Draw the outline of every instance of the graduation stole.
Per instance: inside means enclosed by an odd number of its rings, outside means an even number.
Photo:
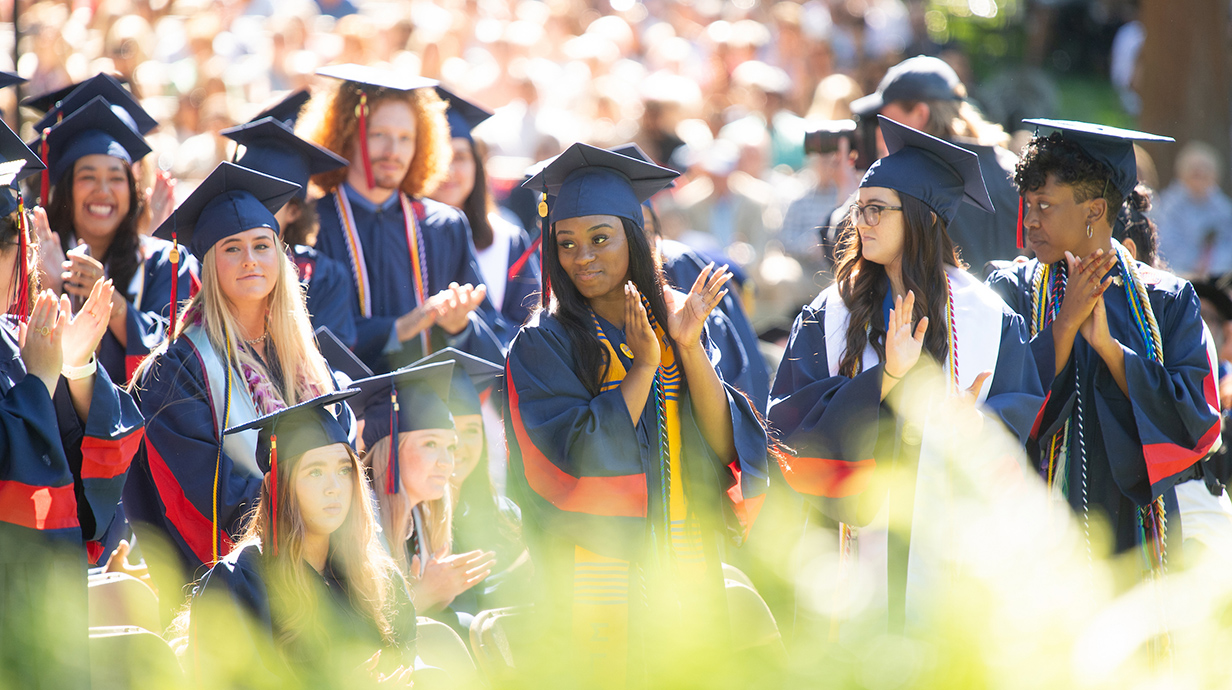
[[[1084,434],[1083,399],[1077,364],[1075,360],[1076,405],[1071,417],[1043,449],[1042,463],[1050,489],[1054,484],[1054,478],[1058,473],[1062,476],[1061,490],[1067,495],[1065,460],[1069,452],[1071,432],[1076,436],[1081,481],[1083,522],[1089,545],[1089,515]],[[1164,365],[1162,339],[1145,284],[1138,271],[1136,261],[1120,243],[1113,239],[1112,245],[1124,278],[1121,282],[1138,334],[1145,344],[1147,357]],[[1032,282],[1031,302],[1032,306],[1031,333],[1032,337],[1054,320],[1064,297],[1066,265],[1064,261],[1048,267],[1037,263]],[[1163,575],[1166,565],[1166,511],[1162,496],[1139,510],[1139,534],[1145,562],[1153,576]]]
[[[345,237],[353,271],[362,318],[372,318],[371,286],[362,246],[347,193],[343,185],[339,185],[334,192],[338,216]],[[425,305],[427,297],[428,274],[422,233],[418,227],[417,214],[408,196],[399,190],[398,195],[403,211],[414,291],[418,305]],[[424,354],[430,354],[429,329],[420,333]]]

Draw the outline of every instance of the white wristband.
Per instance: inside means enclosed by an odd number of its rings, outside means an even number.
[[[95,374],[97,367],[96,357],[92,355],[90,359],[85,365],[77,366],[63,365],[61,373],[67,380],[78,380],[86,378]]]

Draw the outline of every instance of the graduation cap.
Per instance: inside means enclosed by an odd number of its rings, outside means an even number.
[[[45,113],[51,110],[58,103],[79,87],[91,81],[92,78],[50,91],[26,97],[20,101],[20,105]],[[114,79],[122,85],[129,83],[128,78],[121,76],[106,75]]]
[[[12,86],[26,83],[28,80],[13,72],[4,71],[0,71],[0,89],[6,88]]]
[[[521,186],[533,190],[542,190],[555,197],[550,219],[552,224],[564,219],[592,215],[612,215],[633,221],[639,228],[643,225],[640,203],[669,185],[680,174],[675,171],[607,150],[576,142]]]
[[[373,377],[373,372],[348,348],[337,337],[327,326],[320,326],[315,332],[319,350],[331,369],[344,375],[351,381]]]
[[[353,409],[362,411],[364,421],[363,440],[366,447],[370,448],[381,439],[398,433],[434,429],[454,429],[454,424],[448,405],[454,361],[442,362],[422,365],[413,364],[395,371],[354,381],[350,384],[362,392],[353,402]],[[391,440],[386,493],[397,493],[400,485],[400,474],[396,457],[398,445],[396,438]]]
[[[480,391],[505,372],[503,366],[450,347],[418,360],[413,366],[450,361],[454,362],[448,405],[450,412],[454,415],[474,415],[481,414]]]
[[[311,99],[311,92],[306,88],[302,88],[293,92],[269,107],[263,110],[249,121],[255,122],[267,117],[273,118],[293,128],[303,107]]]
[[[436,89],[439,96],[449,104],[446,114],[452,138],[463,138],[473,142],[472,130],[494,114],[438,85]]]
[[[316,74],[356,84],[360,91],[360,101],[357,114],[359,120],[358,135],[362,162],[367,186],[371,188],[375,185],[367,143],[367,119],[369,114],[367,102],[370,90],[383,89],[406,91],[437,86],[436,80],[391,70],[350,63],[324,67],[317,70]]]
[[[1024,119],[1023,123],[1059,130],[1063,138],[1076,144],[1093,159],[1109,168],[1111,184],[1124,198],[1132,192],[1138,181],[1136,160],[1133,145],[1135,141],[1174,142],[1172,137],[1158,135],[1114,127],[1067,120],[1037,119]]]
[[[269,228],[278,234],[279,226],[274,215],[300,188],[294,183],[238,165],[223,161],[209,175],[153,234],[159,238],[178,241],[177,235],[184,235],[184,242],[196,257],[203,257],[218,242],[233,235],[256,228]]]
[[[639,146],[635,143],[631,142],[611,148],[607,150],[650,164],[656,165],[649,155]],[[668,183],[667,188],[675,187],[675,180]],[[642,203],[648,204],[650,199],[648,199]]]
[[[253,430],[259,431],[256,447],[256,462],[263,473],[270,475],[270,503],[268,507],[274,553],[277,554],[277,483],[279,458],[285,466],[309,451],[338,443],[348,444],[347,434],[338,420],[326,407],[341,402],[358,394],[359,390],[343,390],[320,396],[263,416],[246,423],[225,430],[224,435]]]
[[[879,115],[879,122],[889,154],[872,165],[860,183],[860,187],[880,187],[892,189],[920,200],[935,212],[949,225],[963,201],[990,213],[995,211],[983,180],[977,154]]]
[[[221,130],[221,134],[245,146],[245,152],[235,162],[241,166],[295,183],[301,187],[294,196],[301,199],[306,198],[308,181],[314,175],[346,166],[348,161],[328,150],[298,137],[286,124],[272,117],[266,117],[258,120]]]
[[[121,119],[108,102],[102,96],[96,96],[45,132],[41,142],[46,159],[47,168],[42,189],[43,202],[47,203],[51,179],[58,183],[79,159],[88,155],[101,154],[111,156],[130,164],[151,152],[151,148],[140,134]]]
[[[45,116],[34,125],[34,129],[39,132],[49,128],[91,102],[95,97],[102,97],[111,105],[118,107],[124,114],[119,116],[142,135],[147,134],[158,126],[158,122],[145,110],[131,92],[126,89],[119,80],[110,75],[101,73],[66,90],[59,90],[40,98],[40,104],[49,106],[41,109],[45,111]],[[41,100],[56,96],[54,101],[47,103]]]

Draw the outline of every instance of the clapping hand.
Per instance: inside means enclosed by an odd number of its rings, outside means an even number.
[[[892,379],[900,379],[916,365],[921,354],[924,338],[928,327],[929,319],[924,316],[913,329],[912,322],[915,295],[909,290],[905,298],[900,296],[895,299],[895,305],[890,312],[886,335],[884,373]]]
[[[49,290],[45,290],[37,296],[28,322],[20,325],[19,336],[21,356],[26,368],[27,374],[39,378],[47,388],[49,395],[53,395],[62,369],[64,355],[62,347],[62,336],[68,317],[60,311],[57,297]]]
[[[700,346],[700,338],[704,324],[711,312],[729,291],[723,287],[732,277],[732,273],[728,271],[726,265],[715,269],[712,261],[702,270],[686,297],[676,304],[668,319],[668,330],[674,340],[682,347],[686,348]]]
[[[114,287],[111,280],[101,280],[94,283],[88,297],[80,310],[68,320],[64,330],[63,344],[64,364],[75,367],[84,366],[97,349],[109,322]],[[71,314],[68,296],[62,296],[60,302],[60,311],[66,315]]]
[[[661,360],[661,349],[660,342],[649,321],[649,315],[642,301],[640,293],[632,281],[625,283],[625,334],[626,342],[633,354],[632,358],[634,366],[643,366],[653,369],[657,368]]]

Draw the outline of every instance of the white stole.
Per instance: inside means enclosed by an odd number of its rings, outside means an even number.
[[[251,477],[259,477],[263,474],[256,462],[256,449],[259,433],[257,429],[225,435],[223,425],[229,428],[254,420],[259,416],[242,374],[230,367],[226,367],[214,349],[204,329],[194,325],[185,329],[183,336],[188,338],[198,352],[205,370],[207,394],[213,407],[215,432],[223,439],[223,450],[232,460],[234,466]],[[227,394],[226,375],[223,371],[228,371],[232,377],[230,394],[231,402],[228,419],[224,420],[224,399]]]
[[[920,592],[933,588],[930,583],[945,575],[938,550],[943,549],[953,531],[946,499],[950,486],[946,459],[953,456],[945,446],[953,440],[951,430],[926,424],[919,456],[908,567],[906,602],[908,623],[912,620],[913,602],[920,603]],[[997,377],[996,366],[1002,334],[1004,303],[995,293],[964,271],[947,265],[946,269],[953,295],[959,391],[965,391],[983,371],[994,371],[993,376],[985,382],[978,395],[977,403],[984,403],[992,383]],[[870,524],[858,530],[859,573],[875,575],[873,609],[885,610],[887,605],[887,542],[890,506],[888,501]],[[831,377],[840,375],[838,368],[846,348],[846,335],[851,316],[835,285],[824,291],[824,321],[827,361]],[[862,354],[862,372],[878,365],[880,361],[870,343]],[[946,328],[946,323],[930,323],[930,328]]]

